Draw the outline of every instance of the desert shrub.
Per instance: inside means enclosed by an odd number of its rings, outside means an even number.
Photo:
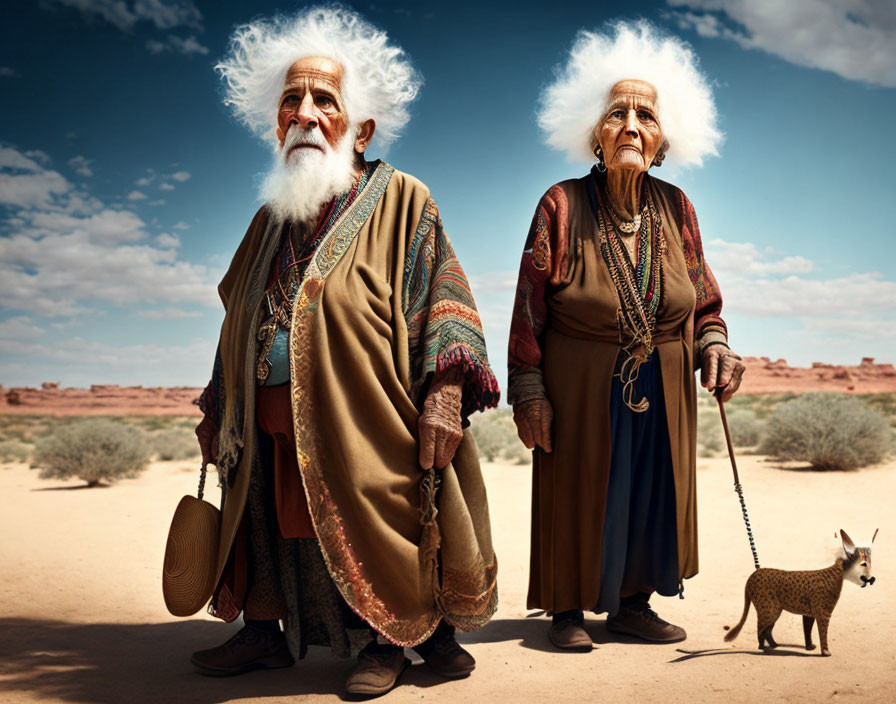
[[[487,461],[493,461],[497,459],[503,459],[520,463],[529,460],[530,453],[519,439],[512,417],[512,410],[508,408],[498,408],[474,415],[471,419],[471,429],[477,444],[480,456]]]
[[[766,425],[760,451],[782,460],[807,461],[815,468],[840,470],[857,469],[883,460],[891,447],[889,424],[885,417],[858,399],[839,394],[810,393],[783,404],[772,414]]]
[[[11,462],[27,462],[33,449],[32,445],[12,440],[0,441],[0,462],[4,463]]]
[[[181,427],[174,427],[148,435],[147,439],[149,446],[156,457],[161,461],[184,460],[199,456],[201,452],[194,430]]]
[[[53,433],[37,442],[31,465],[40,469],[40,478],[80,478],[92,486],[122,478],[135,477],[146,468],[149,452],[140,430],[117,422],[103,419],[77,420],[54,429]]]
[[[734,408],[729,411],[726,407],[726,415],[733,444],[737,447],[756,447],[760,442],[765,422],[758,418],[756,412],[751,410]]]
[[[698,402],[697,413],[697,446],[698,456],[705,457],[714,457],[721,453],[725,446],[723,431],[717,405],[710,397],[704,397]]]

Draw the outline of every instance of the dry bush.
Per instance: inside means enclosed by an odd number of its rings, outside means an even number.
[[[735,408],[728,411],[726,407],[726,412],[730,434],[735,447],[751,448],[757,446],[761,440],[766,421],[760,420],[753,410]]]
[[[141,431],[124,424],[103,419],[77,420],[54,429],[50,435],[37,442],[31,467],[40,468],[40,477],[66,479],[76,477],[93,486],[123,478],[135,477],[146,468],[149,453]]]
[[[889,424],[885,417],[860,400],[840,394],[812,393],[801,396],[778,407],[768,420],[760,451],[779,459],[809,462],[816,469],[846,470],[859,468],[882,461],[891,447]]]
[[[27,462],[33,450],[33,445],[11,440],[0,441],[0,463],[17,462]]]
[[[531,451],[527,450],[519,439],[512,416],[512,409],[504,407],[489,410],[471,417],[471,429],[479,450],[480,457],[490,462],[499,459],[524,464],[531,460]]]
[[[168,429],[159,431],[148,435],[147,440],[153,454],[161,461],[180,460],[186,460],[200,456],[201,452],[195,432],[191,429],[180,427],[173,427]]]

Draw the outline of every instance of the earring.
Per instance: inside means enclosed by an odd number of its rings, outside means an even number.
[[[602,150],[599,144],[596,144],[592,151],[594,156],[597,160],[597,164],[596,167],[598,171],[602,173],[607,171],[607,167],[605,163],[604,163]]]
[[[657,168],[661,167],[666,155],[664,150],[656,154],[653,160],[652,165],[657,167]]]

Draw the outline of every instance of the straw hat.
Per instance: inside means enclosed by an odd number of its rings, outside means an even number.
[[[163,592],[166,605],[170,613],[176,616],[189,616],[195,614],[209,602],[215,586],[216,570],[221,518],[220,511],[210,503],[187,494],[180,500],[173,517],[168,537],[164,560],[163,575]]]

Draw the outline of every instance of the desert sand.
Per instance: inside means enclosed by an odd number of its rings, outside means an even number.
[[[767,655],[756,649],[754,611],[740,637],[732,644],[723,643],[723,625],[736,623],[743,606],[743,583],[752,570],[752,561],[727,458],[698,461],[701,573],[686,583],[685,599],[657,598],[652,603],[662,616],[687,628],[689,638],[680,644],[650,645],[607,633],[603,616],[589,615],[585,622],[596,648],[586,654],[554,652],[547,639],[548,618],[525,610],[527,575],[530,491],[528,466],[485,464],[499,568],[500,608],[493,621],[479,631],[458,635],[479,663],[471,678],[442,682],[416,658],[396,689],[378,701],[461,701],[746,702],[893,701],[896,696],[896,567],[891,546],[896,542],[896,462],[852,472],[817,473],[793,466],[784,469],[759,457],[742,457],[739,464],[762,565],[794,569],[822,568],[834,561],[834,531],[843,526],[859,543],[881,529],[874,547],[875,584],[865,590],[846,583],[831,623],[829,659],[803,649],[800,617],[784,613],[774,631],[781,648]],[[180,496],[195,490],[197,469],[191,462],[154,463],[140,478],[121,482],[109,488],[81,489],[78,481],[41,480],[23,464],[0,467],[0,565],[0,702],[122,702],[126,703],[339,701],[353,660],[339,660],[317,647],[293,668],[224,679],[203,678],[191,671],[190,652],[222,642],[241,626],[223,624],[203,614],[184,620],[169,616],[162,601],[160,573],[169,519]]]

